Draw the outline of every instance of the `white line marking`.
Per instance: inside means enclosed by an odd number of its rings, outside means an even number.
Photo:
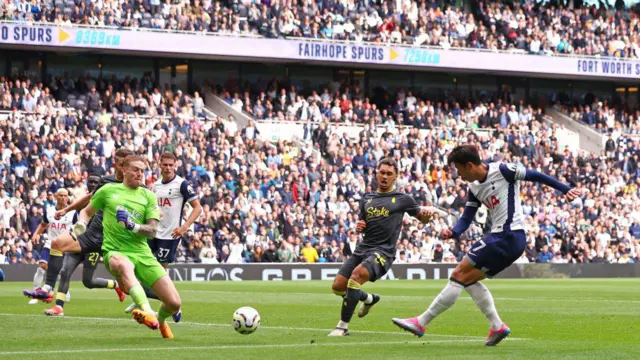
[[[48,350],[50,351],[12,351],[0,352],[0,355],[16,355],[39,354],[79,353],[87,353],[91,352],[95,353],[104,352],[121,352],[130,351],[134,352],[145,351],[164,351],[197,350],[212,350],[237,349],[287,348],[302,347],[309,348],[315,346],[357,346],[364,345],[368,346],[381,345],[416,345],[440,343],[479,342],[483,340],[460,339],[462,340],[435,340],[413,341],[366,342],[333,342],[329,343],[317,342],[312,344],[308,343],[290,344],[267,344],[245,345],[228,345],[206,346],[164,347],[142,348],[116,348],[94,349]],[[507,341],[512,340],[516,340],[507,338]]]
[[[29,317],[63,319],[85,321],[94,321],[135,322],[131,319],[119,318],[87,317],[66,316],[60,317],[46,317],[45,315],[0,313],[0,316],[21,317]],[[291,330],[302,331],[308,331],[329,332],[334,329],[293,327],[277,326],[261,326],[261,329]],[[354,330],[355,333],[389,335],[412,336],[410,333],[400,330],[396,332],[386,331],[362,330]],[[231,324],[204,323],[180,321],[182,322],[173,325],[179,326],[184,325],[218,327],[231,327]],[[454,335],[442,334],[430,334],[428,333],[424,336],[433,337],[444,337],[468,339],[475,339],[482,340],[486,337],[480,336]],[[513,340],[531,340],[527,338],[509,338]]]

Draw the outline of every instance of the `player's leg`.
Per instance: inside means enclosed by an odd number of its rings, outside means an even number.
[[[63,310],[67,294],[69,290],[70,280],[73,273],[77,267],[83,260],[83,254],[68,253],[64,255],[63,265],[60,274],[60,279],[56,296],[55,305],[51,308],[44,311],[46,315],[53,316],[63,316],[64,314]]]
[[[49,255],[49,249],[45,248],[43,252],[42,256],[39,262],[39,265],[34,275],[33,284],[31,290],[23,290],[24,295],[30,298],[28,304],[33,305],[38,303],[38,298],[36,298],[36,291],[41,288],[44,284],[44,280],[46,273]]]
[[[162,266],[157,261],[153,254],[147,255],[138,255],[136,259],[136,275],[141,282],[147,286],[151,286],[152,290],[159,296],[162,302],[158,311],[158,320],[160,324],[161,333],[164,338],[173,338],[173,335],[166,321],[168,317],[179,313],[181,306],[181,300],[177,290]],[[136,313],[140,310],[135,309],[132,313],[136,317]]]
[[[163,338],[173,338],[172,332],[165,320],[170,316],[175,319],[176,315],[181,313],[181,300],[177,290],[168,275],[165,274],[153,284],[152,290],[161,298],[162,303],[158,311],[158,319],[160,323],[160,328]]]
[[[100,278],[94,277],[95,271],[99,262],[100,257],[100,253],[96,252],[94,252],[83,255],[83,274],[82,281],[84,286],[89,289],[99,289],[103,288],[108,289],[114,289],[118,296],[120,302],[123,302],[126,297],[126,295],[120,288],[116,280]]]
[[[342,302],[341,318],[336,327],[328,336],[344,336],[349,335],[348,329],[348,325],[352,317],[358,302],[363,301],[371,306],[379,301],[379,296],[368,294],[361,289],[362,285],[372,279],[373,281],[385,274],[390,266],[390,261],[376,253],[368,257],[362,261],[362,257],[352,256],[354,260],[344,269],[347,270],[356,263],[360,263],[352,270],[347,283],[347,289]]]
[[[490,266],[482,267],[482,269],[488,277],[492,277],[498,274],[517,260],[526,247],[526,236],[524,230],[512,231],[507,231],[495,236],[498,240],[492,243],[493,251],[495,259]],[[474,283],[467,283],[465,289],[488,320],[490,327],[490,332],[484,345],[491,346],[495,346],[512,332],[507,325],[503,323],[496,309],[493,297],[491,293],[485,285],[479,281]]]
[[[45,279],[45,284],[42,289],[43,290],[51,295],[51,301],[46,301],[50,303],[53,299],[52,295],[60,272],[62,268],[64,260],[64,254],[52,249],[50,256],[49,262]]]
[[[148,245],[151,250],[151,252],[155,255],[159,263],[161,257],[159,257],[160,253],[159,250],[160,240],[153,238],[155,239],[148,239]],[[152,299],[161,300],[153,291],[153,290],[143,284],[144,291],[148,299]],[[125,309],[125,313],[130,313],[138,307],[134,301]],[[175,262],[175,250],[172,256]],[[179,316],[176,322],[180,320]],[[166,269],[165,265],[162,266]]]
[[[42,251],[41,256],[38,263],[39,265],[34,276],[32,288],[31,290],[23,290],[24,295],[30,298],[29,305],[37,304],[40,297],[47,298],[48,294],[40,289],[44,284],[47,269],[50,256],[51,246],[51,242],[47,240],[44,242]]]
[[[65,253],[71,252],[72,253],[78,253],[82,252],[81,244],[78,242],[70,232],[65,232],[57,236],[52,242],[51,247],[53,250]]]
[[[503,247],[507,244],[500,235],[492,234],[483,240],[478,241],[473,245],[468,254],[455,269],[447,285],[433,301],[427,310],[418,317],[406,319],[395,319],[391,320],[398,326],[418,336],[422,336],[427,325],[439,315],[451,307],[458,299],[463,289],[472,288],[467,290],[481,310],[490,321],[492,325],[492,329],[488,339],[486,345],[495,345],[505,337],[509,335],[510,331],[501,321],[494,306],[492,296],[480,282],[487,275],[491,276],[505,269],[505,253]],[[517,257],[510,261],[515,261]],[[494,330],[494,326],[499,328]]]
[[[136,276],[136,259],[135,255],[121,253],[112,251],[106,254],[104,258],[107,269],[118,281],[120,286],[124,292],[129,293],[136,303],[140,310],[134,310],[134,317],[138,322],[147,326],[152,329],[158,329],[159,324],[146,296],[143,288]]]

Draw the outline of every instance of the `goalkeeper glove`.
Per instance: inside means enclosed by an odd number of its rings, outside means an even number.
[[[78,237],[84,233],[86,231],[87,225],[84,221],[77,221],[73,226],[72,231],[75,236]]]
[[[126,229],[131,231],[135,231],[136,227],[137,224],[130,219],[129,216],[128,212],[125,210],[117,210],[116,214],[116,218],[118,222],[123,224]]]

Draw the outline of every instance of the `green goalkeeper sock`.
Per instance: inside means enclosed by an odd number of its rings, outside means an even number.
[[[159,310],[158,313],[158,319],[160,323],[164,323],[166,319],[172,315],[173,314],[165,310],[163,305],[161,305]]]
[[[129,293],[130,295],[138,306],[141,309],[145,312],[149,313],[153,312],[152,308],[151,308],[147,297],[146,296],[144,289],[141,285],[138,285],[130,288]]]

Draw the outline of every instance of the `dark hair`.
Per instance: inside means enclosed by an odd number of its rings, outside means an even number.
[[[398,173],[398,167],[396,161],[391,158],[382,158],[378,163],[376,169],[380,170],[380,167],[384,165],[389,166],[393,168],[396,174]]]
[[[174,161],[175,162],[177,162],[177,158],[176,155],[170,152],[165,152],[161,155],[160,159],[161,161],[165,159],[170,159]]]
[[[120,148],[116,151],[115,156],[116,158],[122,159],[126,158],[126,157],[134,154],[134,152],[128,149],[124,148]]]
[[[460,145],[454,148],[449,154],[447,158],[447,161],[449,165],[453,166],[453,164],[465,165],[470,162],[476,165],[480,165],[482,162],[477,146],[468,144],[466,145]]]

